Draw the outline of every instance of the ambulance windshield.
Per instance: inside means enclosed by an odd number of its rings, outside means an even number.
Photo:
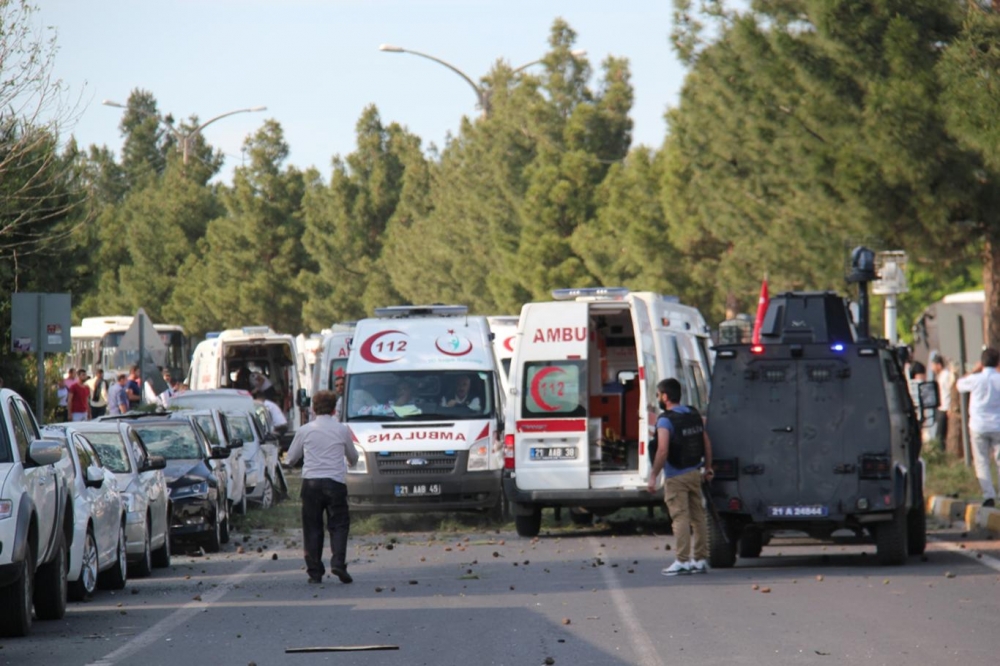
[[[348,421],[449,420],[465,420],[489,418],[495,413],[492,373],[471,371],[436,371],[421,371],[366,373],[350,375],[347,382],[346,417]]]

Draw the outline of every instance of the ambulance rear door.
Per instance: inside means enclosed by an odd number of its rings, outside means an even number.
[[[514,456],[517,487],[523,490],[568,490],[589,489],[589,443],[587,414],[588,396],[587,359],[590,335],[588,302],[569,302],[530,303],[523,307],[511,378],[514,423],[515,447]]]

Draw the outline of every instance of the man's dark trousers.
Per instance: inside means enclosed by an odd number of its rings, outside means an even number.
[[[350,524],[346,485],[329,478],[322,479],[304,479],[301,490],[303,534],[307,571],[310,578],[321,579],[325,573],[323,559],[324,531],[324,512],[326,515],[326,527],[330,532],[332,556],[331,567],[346,570],[346,555]]]

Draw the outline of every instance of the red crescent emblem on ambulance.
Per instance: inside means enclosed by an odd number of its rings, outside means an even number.
[[[550,375],[557,374],[563,374],[564,371],[558,367],[549,367],[541,370],[533,377],[530,389],[530,394],[535,403],[545,411],[556,411],[560,408],[545,402],[541,394],[541,381]]]
[[[509,336],[503,340],[503,345],[504,349],[512,353],[514,352],[513,344],[515,336]]]
[[[386,336],[394,334],[405,335],[402,331],[396,330],[387,330],[375,334],[368,338],[362,345],[359,351],[362,358],[367,362],[380,364],[394,362],[401,358],[400,352],[405,350],[405,345],[401,350],[398,344],[392,345],[382,345],[376,346],[380,339]],[[380,356],[376,354],[395,354],[390,357]]]

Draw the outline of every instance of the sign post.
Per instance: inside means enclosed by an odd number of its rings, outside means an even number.
[[[37,378],[36,417],[41,424],[44,420],[45,374],[44,357],[46,352],[55,353],[65,353],[71,350],[70,330],[71,326],[71,295],[67,293],[56,293],[52,294],[19,292],[12,294],[12,315],[11,336],[13,352],[35,353],[37,360]]]

